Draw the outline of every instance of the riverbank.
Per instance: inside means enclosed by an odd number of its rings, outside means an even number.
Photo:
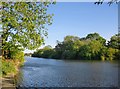
[[[2,84],[2,89],[9,89],[7,88],[12,89],[16,89],[14,78],[14,74],[9,74],[1,78],[2,82],[2,83],[1,86]]]
[[[15,77],[19,72],[19,68],[24,64],[18,61],[9,60],[5,60],[3,61],[2,59],[2,77],[0,78],[1,82],[1,84],[0,84],[2,87],[0,88],[5,89],[16,89],[15,81]]]

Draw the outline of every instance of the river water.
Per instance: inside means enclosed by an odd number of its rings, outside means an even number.
[[[39,58],[29,57],[25,57],[26,61],[24,64],[24,65],[20,70],[19,76],[17,76],[17,85],[21,86],[22,87],[117,87],[118,85],[118,63],[115,61],[92,61],[74,60],[61,60],[49,59]]]

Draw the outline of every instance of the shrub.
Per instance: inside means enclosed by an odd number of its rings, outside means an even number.
[[[15,65],[13,61],[6,60],[2,60],[2,73],[3,75],[7,75],[9,73],[15,73],[16,71]]]

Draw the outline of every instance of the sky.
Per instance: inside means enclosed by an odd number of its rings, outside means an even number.
[[[81,38],[87,36],[87,34],[96,32],[98,33],[107,40],[109,40],[111,36],[112,36],[117,33],[118,33],[118,8],[117,4],[113,4],[110,6],[106,3],[101,4],[103,5],[96,5],[92,2],[58,2],[54,5],[50,5],[50,7],[48,9],[48,13],[52,14],[52,13],[54,14],[53,19],[53,24],[50,26],[48,26],[48,38],[45,38],[45,45],[44,45],[39,48],[45,47],[43,46],[51,45],[53,48],[56,44],[56,40],[63,41],[64,37],[68,35],[70,35],[77,36]],[[32,51],[28,50],[25,50],[25,52],[33,52],[33,49]]]

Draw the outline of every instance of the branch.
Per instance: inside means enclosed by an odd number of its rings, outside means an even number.
[[[107,3],[109,6],[114,3],[118,4],[119,0],[111,0]],[[104,0],[98,0],[100,1],[93,3],[98,5],[103,4]]]

